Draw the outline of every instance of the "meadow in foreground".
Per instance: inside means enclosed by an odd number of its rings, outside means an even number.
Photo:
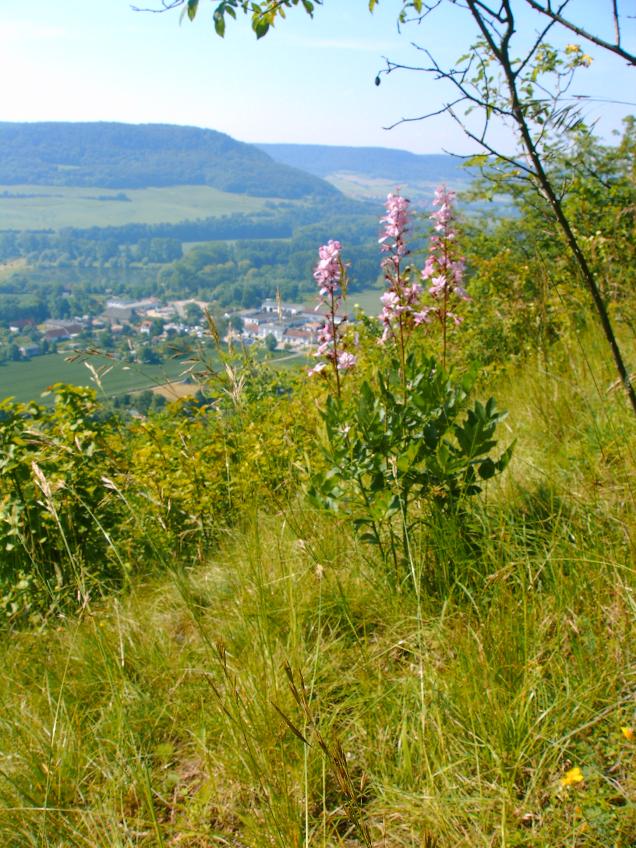
[[[345,270],[335,241],[323,249],[316,276],[328,309],[316,377],[309,381],[228,360],[203,411],[186,403],[126,428],[100,411],[89,392],[60,388],[54,411],[4,405],[3,416],[5,488],[3,492],[3,675],[0,684],[0,833],[6,846],[357,846],[589,846],[626,848],[636,841],[636,752],[633,534],[636,430],[596,332],[582,326],[561,333],[552,319],[550,343],[470,379],[472,395],[494,394],[507,414],[465,427],[488,403],[469,405],[449,308],[463,299],[457,263],[439,242],[455,287],[432,262],[428,307],[405,279],[399,237],[390,241],[382,322],[360,321],[359,346],[338,316]],[[409,351],[399,345],[422,325],[437,322],[444,332],[437,352],[460,376],[451,379],[439,365],[431,366],[432,384],[440,377],[443,416],[409,374]],[[376,412],[399,451],[380,468],[363,447],[377,437]],[[402,431],[416,421],[436,460],[411,451]],[[388,355],[374,342],[383,330],[394,354],[393,377],[385,379]],[[395,198],[384,225],[400,227],[401,204]],[[479,450],[462,442],[467,432],[480,435]]]
[[[413,591],[396,589],[346,526],[292,501],[281,514],[248,514],[207,564],[187,571],[183,562],[161,577],[139,581],[126,596],[88,605],[81,614],[42,631],[10,633],[3,643],[1,831],[3,845],[63,846],[358,845],[349,804],[356,804],[374,845],[403,846],[630,846],[635,839],[634,628],[636,600],[629,539],[634,529],[633,464],[623,460],[634,448],[636,433],[621,428],[614,403],[602,404],[581,389],[579,364],[555,372],[520,374],[509,398],[510,422],[522,444],[506,477],[459,527],[453,520],[428,529],[414,555],[425,587],[419,609]],[[302,671],[314,723],[329,746],[342,745],[355,796],[348,799],[290,691],[286,664],[297,682]],[[573,388],[583,411],[576,426],[567,413]],[[306,745],[291,731],[281,713],[307,738]],[[571,460],[562,462],[565,443]]]

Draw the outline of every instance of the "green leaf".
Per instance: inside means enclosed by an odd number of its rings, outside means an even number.
[[[217,9],[214,13],[213,18],[215,30],[220,37],[224,37],[225,31],[225,20],[222,12]]]
[[[378,545],[379,541],[377,537],[372,533],[366,532],[359,536],[360,541],[373,545]]]
[[[262,17],[257,17],[253,22],[252,28],[255,33],[258,39],[264,37],[267,33],[270,27],[270,23]]]
[[[492,478],[495,474],[497,470],[496,466],[492,459],[488,458],[479,465],[478,472],[480,477],[485,480]]]
[[[190,21],[194,20],[197,12],[199,0],[188,0],[187,5],[187,15]]]

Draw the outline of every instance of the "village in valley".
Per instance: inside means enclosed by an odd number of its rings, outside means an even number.
[[[137,299],[109,298],[98,315],[48,319],[41,323],[18,321],[1,330],[0,347],[6,378],[16,387],[24,382],[38,396],[54,383],[85,380],[87,385],[99,382],[100,389],[110,396],[115,407],[144,414],[148,408],[159,408],[167,402],[197,394],[199,386],[195,363],[202,357],[206,360],[218,341],[229,347],[260,347],[268,355],[278,359],[303,361],[316,349],[324,315],[303,304],[285,302],[279,296],[264,300],[258,308],[221,312],[212,304],[200,299],[164,300],[154,296]],[[103,386],[99,375],[112,372]],[[86,362],[88,370],[70,364]]]
[[[49,319],[37,325],[32,322],[18,322],[9,327],[9,337],[18,350],[21,358],[26,359],[54,351],[58,345],[65,350],[81,347],[81,342],[91,338],[95,344],[106,341],[106,348],[111,347],[113,339],[123,338],[154,345],[179,337],[203,338],[208,333],[206,316],[211,304],[195,299],[167,301],[164,305],[156,296],[137,300],[109,299],[102,314],[92,318],[87,316],[64,319]],[[307,351],[316,345],[318,332],[323,323],[316,312],[309,311],[305,305],[284,302],[279,298],[264,300],[259,308],[226,312],[217,322],[223,340],[228,343],[242,343],[248,346],[261,340],[270,350]]]

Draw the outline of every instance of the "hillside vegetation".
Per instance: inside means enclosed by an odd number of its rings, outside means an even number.
[[[224,134],[213,130],[157,124],[137,125],[114,123],[0,123],[0,185],[20,185],[98,186],[112,188],[142,188],[181,185],[208,185],[229,193],[296,198],[308,196],[336,196],[336,191],[322,180],[280,164],[252,145],[239,142]]]
[[[100,601],[109,583],[79,583],[81,611],[6,635],[3,645],[0,832],[6,846],[266,846],[358,844],[348,802],[355,804],[376,845],[496,846],[631,846],[636,836],[633,730],[636,591],[633,569],[635,434],[620,394],[605,392],[612,379],[588,335],[584,357],[576,344],[555,349],[551,367],[530,363],[498,384],[497,395],[510,412],[506,428],[518,446],[507,476],[462,518],[439,517],[413,550],[422,592],[392,585],[389,572],[342,518],[320,514],[286,491],[302,448],[312,449],[312,402],[282,412],[292,429],[281,429],[259,403],[238,443],[213,437],[209,423],[182,419],[140,425],[130,449],[136,465],[102,492],[120,512],[117,521],[139,548],[135,556],[122,533],[78,567],[123,572],[128,591]],[[229,449],[233,506],[242,516],[232,530],[217,526],[231,504],[219,498]],[[302,672],[309,702],[309,717],[295,701],[284,669],[289,666],[297,686]],[[338,779],[338,745],[343,749],[351,785]],[[215,554],[208,554],[210,537],[220,539]],[[288,727],[288,721],[308,740],[308,746]],[[330,753],[320,751],[319,732]],[[51,543],[60,532],[50,524]],[[255,422],[267,415],[265,431]]]
[[[7,332],[12,325],[74,315],[95,318],[102,313],[108,296],[171,298],[189,294],[212,303],[219,317],[229,307],[256,305],[279,290],[284,298],[297,301],[310,292],[314,244],[337,229],[356,247],[356,287],[375,284],[379,272],[373,254],[374,216],[367,205],[346,197],[320,178],[276,162],[259,149],[210,130],[166,125],[86,124],[0,124],[0,362],[6,361],[15,340]],[[207,249],[181,262],[183,243],[207,243]]]
[[[466,180],[466,173],[461,166],[461,160],[446,154],[416,154],[403,150],[375,147],[354,147],[299,144],[270,144],[256,145],[277,161],[323,178],[340,171],[365,174],[370,177],[400,182],[406,180],[452,183]]]
[[[383,293],[380,316],[346,320],[347,245],[331,239],[321,246],[314,274],[324,324],[311,375],[274,369],[254,351],[223,347],[213,320],[207,326],[219,360],[194,362],[201,393],[153,414],[131,417],[99,402],[91,390],[55,385],[55,405],[0,403],[0,608],[2,615],[0,698],[0,841],[11,848],[188,846],[364,848],[631,848],[636,841],[636,573],[636,422],[571,259],[530,187],[517,193],[518,215],[482,226],[456,220],[452,192],[438,188],[431,222],[414,219],[405,197],[391,195],[381,225]],[[607,148],[590,137],[569,158],[572,189],[564,202],[604,291],[620,344],[634,362],[634,126],[618,148]],[[425,255],[407,253],[413,232],[433,223]]]
[[[374,147],[354,147],[292,144],[259,144],[258,147],[279,162],[308,172],[324,179],[344,194],[355,199],[363,200],[383,198],[397,186],[414,201],[426,201],[431,195],[435,186],[443,182],[455,190],[467,189],[476,174],[465,168],[465,161],[446,154],[415,154],[403,150]]]

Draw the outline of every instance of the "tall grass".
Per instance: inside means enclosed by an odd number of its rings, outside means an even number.
[[[413,581],[398,588],[346,525],[294,501],[275,515],[252,514],[230,533],[212,561],[193,570],[178,562],[168,574],[132,586],[128,595],[85,607],[80,616],[43,631],[8,633],[1,646],[4,672],[0,681],[0,844],[10,846],[234,846],[356,846],[367,837],[375,847],[632,846],[636,841],[636,743],[628,731],[635,726],[635,586],[633,554],[636,428],[589,343],[584,355],[575,347],[550,364],[510,375],[499,389],[518,446],[511,467],[468,514],[437,519],[411,545]],[[349,784],[338,778],[339,751]]]

